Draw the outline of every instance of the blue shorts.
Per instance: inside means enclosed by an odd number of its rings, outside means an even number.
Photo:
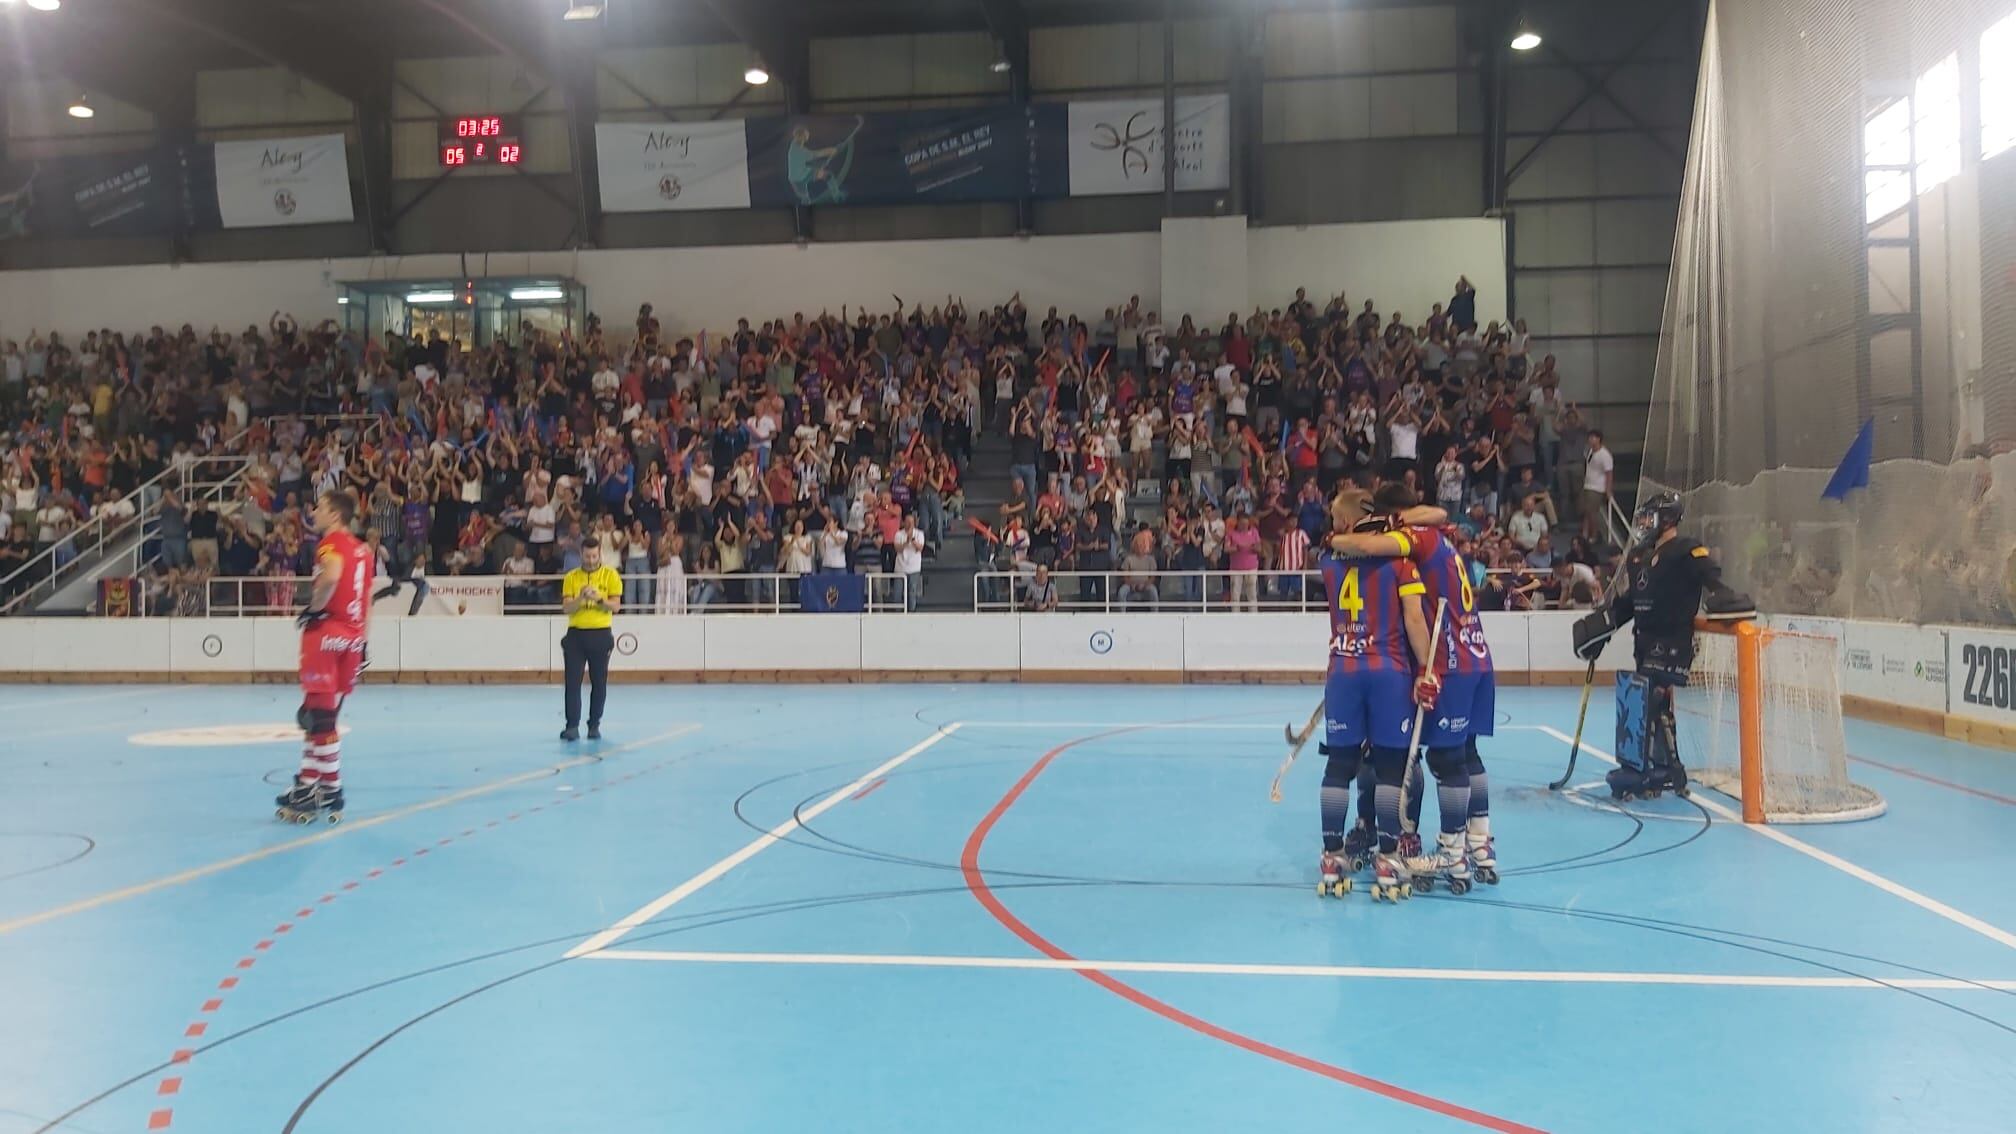
[[[1333,747],[1356,748],[1368,742],[1379,747],[1404,749],[1409,746],[1414,714],[1411,675],[1397,671],[1344,673],[1332,672],[1327,679],[1325,697],[1326,743]]]
[[[1495,731],[1495,675],[1491,673],[1457,673],[1444,676],[1442,690],[1434,711],[1423,718],[1424,744],[1431,749],[1463,746],[1471,737],[1491,737]]]

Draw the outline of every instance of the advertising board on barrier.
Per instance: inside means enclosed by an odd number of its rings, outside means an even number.
[[[428,579],[429,595],[414,608],[412,586],[405,586],[372,605],[372,619],[382,619],[485,616],[501,616],[504,612],[504,579],[500,576],[444,576]]]
[[[1948,710],[1952,715],[2001,725],[2016,726],[2016,633],[1949,626],[1947,630],[1950,705]]]
[[[1945,637],[1939,630],[1912,624],[1848,621],[1842,657],[1842,693],[1897,705],[1942,712],[1947,710],[1947,661]]]

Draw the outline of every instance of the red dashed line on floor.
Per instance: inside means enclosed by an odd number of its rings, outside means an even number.
[[[149,1131],[168,1130],[173,1124],[173,1108],[161,1108],[148,1114]],[[182,1075],[170,1075],[158,1080],[156,1094],[162,1097],[179,1096],[184,1082]],[[317,904],[333,903],[342,892],[360,889],[359,879],[342,883],[338,891],[321,895]],[[178,1068],[191,1062],[196,1052],[189,1048],[177,1048],[171,1054],[170,1065]],[[523,812],[510,814],[505,820],[488,820],[483,829],[496,828],[504,822],[517,821],[522,815],[544,811],[544,805],[536,805]],[[201,1020],[188,1024],[183,1035],[189,1038],[203,1037],[209,1025]],[[667,767],[672,761],[667,761],[621,777],[611,783],[620,783]],[[214,1014],[223,1007],[223,997],[213,997],[202,1002],[200,1014]],[[479,830],[474,828],[438,841],[436,847],[447,846],[459,839],[474,836]],[[219,981],[217,990],[230,992],[240,984],[240,977],[228,976]],[[251,970],[256,963],[256,957],[246,956],[236,961],[235,970]],[[254,952],[270,951],[276,942],[269,938],[255,943]],[[295,923],[280,923],[272,932],[277,936],[291,933]],[[313,907],[304,907],[295,912],[296,921],[311,917],[315,911]],[[367,871],[362,880],[381,878],[387,868],[378,868]],[[433,848],[420,848],[411,853],[414,858],[429,854]],[[390,867],[404,866],[408,857],[399,857],[390,862]],[[557,799],[556,803],[579,797],[568,794]],[[592,793],[606,784],[586,789]]]

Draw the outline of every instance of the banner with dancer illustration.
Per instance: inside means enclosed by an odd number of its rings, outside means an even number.
[[[1082,196],[1162,192],[1164,187],[1164,104],[1160,98],[1070,102],[1068,109],[1068,142],[1069,196]],[[1231,182],[1231,119],[1229,95],[1179,96],[1175,101],[1176,190],[1185,192],[1229,189]]]
[[[804,115],[747,120],[750,203],[758,207],[775,207],[1006,200],[1032,194],[1029,154],[1029,111],[1006,106],[841,115]]]

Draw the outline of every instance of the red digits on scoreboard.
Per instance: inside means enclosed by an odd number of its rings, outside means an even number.
[[[518,144],[507,144],[499,146],[497,161],[502,164],[519,164],[522,160],[522,149]]]
[[[444,148],[442,158],[443,166],[457,166],[467,164],[468,158],[465,148],[459,145],[451,145]]]

